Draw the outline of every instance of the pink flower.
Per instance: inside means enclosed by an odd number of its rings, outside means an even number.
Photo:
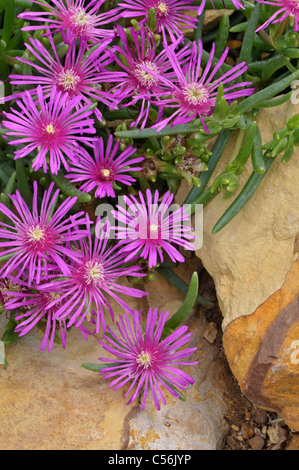
[[[139,192],[140,203],[134,196],[124,196],[124,200],[128,207],[128,211],[121,206],[117,206],[118,210],[112,212],[115,219],[121,222],[121,226],[115,227],[117,236],[122,247],[122,252],[127,255],[125,261],[129,261],[134,257],[138,255],[144,259],[148,259],[150,268],[156,266],[158,260],[158,256],[163,263],[163,257],[162,250],[164,250],[174,262],[178,261],[183,262],[184,258],[180,253],[172,244],[176,244],[190,250],[194,250],[193,244],[187,240],[194,239],[194,236],[187,233],[190,229],[186,223],[189,219],[189,215],[185,212],[183,207],[177,209],[173,212],[169,213],[171,203],[174,195],[168,191],[163,197],[161,203],[158,203],[160,195],[157,189],[153,197],[149,188],[146,192],[146,202],[141,192]]]
[[[46,5],[48,11],[40,12],[23,12],[18,17],[22,19],[36,21],[43,24],[36,26],[26,26],[22,30],[29,31],[48,29],[52,33],[69,31],[73,38],[90,42],[94,44],[99,43],[102,39],[113,38],[115,35],[113,29],[101,29],[105,25],[114,24],[119,17],[119,8],[103,13],[98,12],[100,8],[106,0],[92,0],[85,6],[85,0],[52,0],[53,6]],[[30,0],[34,3],[41,5],[45,5],[42,1],[34,0]]]
[[[10,197],[14,207],[14,211],[9,210],[4,204],[0,203],[0,210],[12,223],[11,225],[4,223],[0,223],[0,238],[5,241],[0,241],[0,248],[5,250],[1,252],[1,256],[10,256],[8,261],[1,267],[0,274],[2,278],[12,274],[15,279],[20,279],[24,274],[28,279],[28,286],[33,282],[38,284],[43,280],[48,278],[48,273],[58,268],[64,276],[69,274],[70,270],[65,261],[65,256],[74,261],[81,255],[68,247],[68,243],[80,239],[86,235],[86,229],[80,229],[80,225],[86,223],[85,217],[81,218],[83,212],[67,217],[67,214],[78,198],[68,198],[55,210],[59,193],[57,189],[51,198],[54,182],[44,193],[40,209],[38,209],[38,186],[35,180],[32,207],[32,211],[27,205],[18,191]]]
[[[79,157],[71,157],[70,172],[66,176],[73,183],[81,182],[80,190],[87,193],[91,192],[95,189],[95,198],[111,197],[115,197],[115,193],[113,187],[113,182],[129,185],[136,181],[128,172],[133,171],[139,171],[143,168],[134,166],[134,165],[144,160],[144,157],[140,157],[130,158],[137,150],[129,146],[117,156],[120,144],[118,141],[113,147],[113,136],[110,135],[105,150],[103,138],[95,139],[94,152],[94,158],[86,151],[82,152]]]
[[[132,308],[117,295],[124,294],[130,297],[141,297],[147,294],[143,291],[131,287],[123,286],[118,283],[118,278],[124,276],[144,276],[140,271],[140,266],[124,266],[125,254],[115,245],[107,248],[110,231],[108,222],[97,231],[94,242],[92,242],[90,231],[87,239],[81,240],[76,245],[76,251],[81,256],[70,263],[70,273],[62,279],[54,279],[50,282],[41,286],[40,290],[59,294],[58,299],[49,304],[49,308],[61,301],[61,307],[57,309],[54,318],[64,319],[68,317],[68,328],[72,325],[81,326],[84,319],[94,317],[96,325],[95,332],[98,334],[101,324],[105,332],[106,327],[105,318],[105,313],[108,308],[113,321],[114,316],[112,307],[108,299],[107,294],[115,300],[125,311],[132,313]]]
[[[101,82],[99,75],[99,70],[104,70],[105,65],[111,62],[111,58],[106,51],[106,47],[109,41],[105,41],[89,54],[86,54],[86,49],[84,42],[80,42],[78,52],[76,49],[76,43],[72,41],[67,52],[63,64],[59,56],[53,38],[49,35],[49,41],[52,48],[53,56],[38,39],[29,38],[30,44],[25,44],[28,50],[37,60],[39,64],[20,57],[16,58],[21,62],[25,63],[35,70],[36,75],[10,75],[11,85],[32,85],[36,88],[29,90],[30,95],[35,95],[37,86],[41,86],[43,93],[46,99],[50,94],[54,86],[58,92],[64,93],[68,92],[68,101],[79,96],[81,100],[78,104],[78,109],[85,104],[90,106],[93,100],[97,100],[110,108],[115,106],[111,94],[103,92],[99,89]],[[6,101],[22,96],[25,92],[20,92],[6,98]],[[102,115],[97,108],[94,110],[99,120],[102,120]]]
[[[166,49],[170,61],[177,76],[177,82],[168,81],[165,77],[152,73],[169,87],[166,95],[171,96],[155,102],[160,108],[159,119],[165,107],[173,109],[173,113],[168,117],[153,126],[158,132],[172,120],[172,126],[189,122],[198,117],[201,119],[204,128],[208,133],[208,129],[204,121],[204,117],[210,116],[213,112],[216,102],[218,87],[221,82],[224,86],[224,95],[225,99],[231,102],[240,97],[251,95],[255,89],[247,87],[253,83],[249,82],[232,83],[233,81],[247,70],[247,66],[245,62],[240,63],[227,72],[218,79],[213,80],[216,74],[224,62],[230,48],[226,48],[216,65],[212,70],[212,62],[214,57],[215,47],[214,43],[205,69],[201,71],[201,60],[203,48],[201,41],[198,41],[198,45],[194,40],[190,53],[190,59],[189,63],[182,67],[179,63],[174,48],[170,47]],[[144,70],[148,71],[144,65]]]
[[[127,0],[117,5],[123,9],[121,16],[130,18],[135,17],[142,17],[147,19],[150,8],[154,8],[157,19],[157,33],[162,34],[163,38],[163,42],[167,44],[166,34],[168,33],[172,42],[174,42],[178,37],[182,36],[182,27],[189,28],[194,28],[198,20],[195,18],[186,14],[185,10],[198,10],[198,6],[193,6],[194,0]]]
[[[149,389],[151,390],[156,409],[160,409],[160,399],[165,406],[166,402],[162,389],[163,388],[176,398],[180,398],[177,389],[184,390],[194,382],[193,378],[176,366],[194,365],[198,362],[189,362],[185,359],[192,355],[197,348],[180,349],[190,340],[192,333],[187,333],[188,327],[183,325],[164,339],[161,339],[163,329],[169,313],[159,312],[157,308],[148,310],[145,333],[143,333],[141,325],[141,312],[135,311],[133,318],[133,326],[131,326],[130,321],[127,315],[119,316],[119,322],[116,323],[119,334],[115,334],[108,326],[107,333],[103,335],[106,342],[99,340],[104,349],[115,356],[117,363],[115,359],[99,358],[99,360],[109,363],[100,373],[104,379],[113,379],[110,385],[115,391],[129,382],[130,386],[123,397],[126,398],[132,390],[136,389],[127,404],[132,403],[137,397],[143,386],[144,388],[141,409],[145,407]]]
[[[117,102],[122,103],[128,99],[132,99],[121,106],[129,107],[141,101],[141,104],[138,118],[130,125],[136,127],[141,121],[141,128],[145,127],[148,118],[150,106],[154,99],[157,100],[165,93],[165,87],[162,81],[153,74],[143,69],[143,65],[157,74],[162,75],[169,80],[175,80],[175,74],[172,69],[170,62],[164,50],[157,52],[157,45],[154,38],[153,33],[141,25],[140,30],[129,29],[135,47],[132,47],[123,28],[119,25],[117,29],[121,42],[121,46],[114,46],[111,52],[111,57],[123,71],[106,70],[100,73],[100,80],[110,82],[119,82],[116,86],[110,90]],[[188,60],[189,52],[185,46],[177,55],[179,62]],[[182,40],[175,40],[176,47]]]
[[[51,293],[43,292],[33,292],[24,294],[17,292],[9,292],[10,296],[9,300],[5,305],[6,310],[16,310],[17,314],[15,319],[18,323],[14,331],[19,333],[19,337],[26,335],[36,325],[44,321],[45,327],[43,339],[41,343],[40,350],[45,350],[48,343],[48,351],[51,352],[57,331],[60,331],[60,340],[64,349],[66,346],[66,335],[67,337],[66,320],[54,319],[54,314],[58,307],[56,306],[49,308],[49,304],[53,301],[53,296]]]
[[[288,16],[292,16],[295,24],[294,27],[295,32],[299,30],[299,4],[298,0],[274,0],[270,1],[262,0],[256,0],[262,3],[268,5],[272,5],[278,8],[273,15],[271,15],[269,19],[261,26],[256,30],[264,29],[271,23],[283,22]]]
[[[7,129],[6,136],[14,136],[15,140],[9,141],[10,145],[17,145],[26,144],[23,148],[15,151],[15,158],[23,158],[33,151],[37,149],[38,153],[33,162],[32,167],[36,170],[42,167],[44,172],[47,173],[47,154],[49,154],[49,163],[51,173],[57,174],[62,163],[65,168],[69,169],[66,157],[76,154],[81,152],[81,148],[78,142],[90,145],[93,139],[82,134],[93,134],[96,132],[93,126],[94,120],[89,117],[92,113],[88,105],[83,106],[78,110],[74,111],[80,102],[81,97],[76,97],[69,101],[67,93],[57,92],[56,87],[53,86],[48,102],[43,95],[41,86],[37,87],[37,101],[34,101],[27,90],[22,97],[22,101],[17,100],[20,111],[11,108],[10,113],[2,112],[7,120],[2,121],[3,126]]]

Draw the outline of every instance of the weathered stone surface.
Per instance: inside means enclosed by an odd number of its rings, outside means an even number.
[[[290,441],[285,448],[285,450],[299,450],[299,435],[294,435]]]
[[[203,246],[197,253],[207,270],[212,276],[215,282],[219,303],[224,317],[223,328],[239,316],[250,314],[282,285],[295,257],[294,246],[296,236],[299,231],[299,191],[298,187],[299,171],[298,159],[299,151],[295,147],[295,152],[288,164],[282,165],[279,156],[259,188],[241,212],[225,227],[213,236],[211,232],[216,222],[233,200],[222,201],[220,194],[204,208],[204,223]],[[285,125],[288,108],[288,103],[272,110],[263,110],[257,118],[264,142],[271,140],[274,131]],[[230,160],[234,147],[236,135],[229,142],[220,163],[216,168],[215,177],[222,171]],[[251,162],[249,162],[240,178],[240,188],[242,188],[252,171]]]
[[[1,402],[0,413],[0,449],[5,450],[84,450],[121,449],[125,442],[124,431],[127,414],[137,405],[126,406],[120,390],[112,394],[107,384],[99,378],[98,374],[91,372],[80,367],[81,362],[96,363],[103,352],[94,336],[85,342],[79,330],[73,329],[68,336],[66,350],[55,344],[51,353],[39,351],[42,333],[35,329],[15,344],[6,348],[6,358],[9,364],[8,368],[0,367],[0,398]],[[2,314],[0,321],[0,334],[2,335],[5,319]]]
[[[276,292],[251,315],[239,318],[228,325],[224,332],[223,343],[227,357],[233,372],[238,380],[242,390],[247,397],[257,405],[282,414],[288,425],[295,430],[299,431],[299,396],[298,392],[299,382],[299,260],[296,260],[290,270],[282,287]]]
[[[112,391],[107,381],[102,380],[97,373],[80,368],[80,363],[98,363],[98,357],[109,355],[99,345],[96,338],[91,336],[86,343],[77,329],[70,330],[67,340],[67,349],[63,350],[60,345],[55,344],[51,353],[39,351],[42,333],[36,328],[16,344],[6,348],[6,357],[9,367],[0,366],[0,421],[0,449],[96,449],[100,450],[137,449],[213,449],[220,448],[227,431],[227,425],[223,418],[231,406],[232,394],[230,390],[232,377],[225,364],[218,358],[219,346],[211,345],[202,338],[208,325],[203,315],[194,314],[189,324],[194,333],[193,343],[199,348],[193,359],[200,361],[198,366],[186,367],[186,371],[196,378],[196,384],[188,389],[186,395],[189,400],[185,403],[167,396],[167,407],[162,406],[161,412],[156,411],[150,397],[145,410],[141,412],[138,401],[126,407],[123,397],[125,390]],[[129,299],[133,308],[140,309],[148,304],[174,313],[182,304],[185,296],[158,274],[156,282],[148,284],[146,288],[150,294],[147,301]],[[192,274],[202,263],[195,257],[180,265],[177,272],[187,283]],[[0,338],[7,320],[2,314],[0,320]],[[121,310],[114,304],[116,318]]]

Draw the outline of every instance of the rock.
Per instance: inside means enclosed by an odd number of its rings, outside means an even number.
[[[236,439],[231,436],[227,436],[226,441],[227,445],[233,450],[240,450],[240,445],[237,441]]]
[[[254,406],[253,407],[251,411],[251,417],[253,421],[259,425],[263,425],[267,423],[268,419],[268,415],[267,415],[266,411],[263,410]]]
[[[39,351],[42,334],[35,329],[15,344],[6,348],[6,358],[9,364],[7,368],[0,367],[0,393],[1,399],[0,418],[1,422],[0,433],[1,450],[104,450],[121,449],[125,443],[124,429],[127,418],[137,405],[126,406],[120,390],[112,393],[107,383],[99,378],[98,374],[79,367],[82,362],[97,363],[99,356],[106,354],[100,347],[95,337],[89,338],[86,343],[78,329],[72,329],[67,338],[67,349],[63,350],[60,345],[55,344],[51,353]],[[2,314],[0,321],[0,336],[7,321]]]
[[[290,270],[282,287],[265,301],[252,315],[240,317],[226,327],[223,337],[223,343],[230,366],[240,385],[241,389],[248,398],[258,406],[280,413],[291,428],[295,430],[299,430],[299,397],[298,393],[299,377],[299,342],[299,260],[296,260]]]
[[[270,427],[267,429],[267,433],[269,440],[270,444],[277,444],[279,441],[279,436],[278,427]]]
[[[239,432],[240,428],[239,430],[239,427],[233,424],[232,423],[231,428],[232,430],[238,432]]]
[[[299,450],[299,435],[293,435],[291,439],[287,444],[284,450]]]
[[[298,202],[299,192],[298,184],[299,168],[297,161],[299,153],[296,147],[293,156],[286,166],[282,164],[278,156],[261,185],[246,205],[232,221],[218,233],[213,235],[212,229],[219,218],[232,202],[233,198],[222,202],[220,194],[205,207],[203,216],[204,220],[203,229],[203,246],[196,253],[202,261],[204,266],[214,279],[219,303],[224,317],[223,328],[240,316],[249,315],[271,295],[280,288],[294,260],[298,253],[298,249],[294,249],[296,236],[299,231],[299,206]],[[273,138],[273,132],[285,125],[288,103],[272,110],[264,109],[257,117],[257,122],[261,130],[264,144]],[[222,171],[230,160],[236,139],[235,134],[227,145],[219,164],[216,168],[213,179]],[[252,172],[250,160],[240,176],[240,190]],[[186,196],[191,188],[181,185]],[[180,200],[185,199],[180,192]]]
[[[243,438],[247,440],[251,438],[255,435],[255,432],[252,426],[248,423],[242,423],[241,428],[241,433]]]
[[[213,344],[215,341],[218,333],[218,329],[216,324],[214,322],[210,322],[208,326],[204,333],[204,338],[211,344]]]
[[[211,232],[216,222],[233,200],[222,201],[219,195],[204,208],[203,245],[196,253],[214,280],[220,307],[223,315],[224,343],[225,352],[232,370],[238,380],[244,394],[258,407],[279,412],[286,420],[288,425],[295,430],[299,430],[299,399],[298,395],[299,375],[298,365],[291,363],[291,357],[297,362],[296,347],[299,337],[299,322],[298,299],[299,289],[298,262],[299,226],[298,147],[291,160],[284,166],[280,161],[280,157],[275,161],[259,188],[239,214],[225,227],[214,236]],[[285,125],[289,102],[273,110],[263,109],[257,118],[264,143],[272,140],[273,132]],[[229,142],[222,158],[216,169],[213,179],[222,171],[230,160],[236,137],[234,135]],[[252,166],[249,160],[240,179],[240,189],[252,172]]]
[[[256,436],[249,440],[249,443],[251,450],[256,451],[262,450],[264,446],[265,442],[263,438],[260,436]]]

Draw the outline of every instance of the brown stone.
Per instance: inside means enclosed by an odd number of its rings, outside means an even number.
[[[204,338],[211,344],[213,344],[215,341],[218,333],[218,329],[216,324],[213,322],[211,322],[207,328],[204,333]]]
[[[239,317],[228,325],[224,332],[223,341],[225,352],[232,370],[238,380],[244,395],[259,407],[275,411],[281,414],[289,426],[295,430],[299,430],[299,396],[298,392],[299,384],[299,260],[295,260],[282,287],[265,301],[254,313],[245,317]]]
[[[260,436],[256,436],[249,440],[249,444],[251,448],[251,450],[256,450],[254,451],[262,450],[264,446],[265,442],[263,438]]]
[[[248,439],[252,438],[255,434],[255,432],[252,426],[248,423],[242,423],[241,428],[241,432],[242,436],[244,439]]]
[[[267,415],[266,411],[256,407],[254,405],[251,411],[251,417],[253,421],[259,425],[263,425],[267,423],[268,419],[268,415]]]
[[[240,450],[240,445],[237,441],[236,439],[231,436],[227,436],[226,441],[227,445],[233,450]]]

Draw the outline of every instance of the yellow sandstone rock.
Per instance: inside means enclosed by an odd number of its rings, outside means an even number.
[[[211,232],[216,222],[233,200],[223,201],[219,195],[204,208],[204,223],[203,246],[197,253],[204,265],[215,281],[218,299],[223,314],[224,344],[229,363],[245,394],[256,405],[281,412],[287,421],[294,429],[299,430],[299,364],[292,364],[291,359],[292,349],[299,340],[299,308],[298,301],[299,289],[298,248],[299,218],[299,167],[298,163],[299,152],[297,147],[289,164],[283,165],[278,156],[261,185],[242,211],[225,227],[213,236]],[[264,143],[272,139],[273,132],[286,124],[287,112],[290,117],[297,110],[286,104],[274,109],[264,109],[257,118]],[[232,136],[214,176],[221,172],[230,160],[236,137]],[[249,162],[240,178],[240,189],[253,170]]]
[[[223,339],[224,348],[231,368],[245,395],[258,406],[275,411],[283,415],[288,425],[295,430],[299,430],[299,395],[298,391],[299,381],[299,260],[296,260],[290,270],[282,287],[265,301],[254,313],[248,316],[239,317],[228,325],[224,332]]]

